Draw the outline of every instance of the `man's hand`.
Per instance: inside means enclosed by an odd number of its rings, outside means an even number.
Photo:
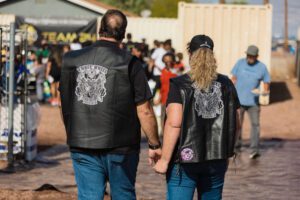
[[[155,150],[149,149],[148,156],[150,157],[148,158],[149,164],[150,165],[152,166],[153,165],[161,158],[162,151],[161,148]]]
[[[163,158],[159,159],[153,168],[154,169],[156,173],[162,174],[166,174],[168,167],[169,163],[164,159]]]

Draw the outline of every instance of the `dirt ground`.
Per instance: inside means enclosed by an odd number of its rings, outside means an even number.
[[[271,105],[262,107],[261,114],[261,137],[265,139],[300,140],[300,125],[299,121],[300,113],[300,87],[299,89],[293,81],[278,81],[272,83],[271,90]],[[42,114],[39,128],[38,129],[38,138],[39,152],[59,144],[65,144],[66,137],[59,110],[57,107],[41,106],[41,112]],[[57,199],[70,200],[76,199],[76,193],[65,193],[53,190],[35,191],[24,191],[16,190],[0,189],[0,200],[48,200]],[[246,118],[245,122],[243,139],[249,139],[250,127],[248,118]]]
[[[299,121],[300,113],[300,89],[293,81],[286,81],[278,82],[279,81],[271,83],[271,92],[270,105],[261,107],[261,137],[266,139],[277,138],[291,140],[300,139],[300,125]],[[42,115],[40,125],[38,131],[38,141],[40,148],[46,148],[58,144],[64,144],[66,139],[65,131],[63,125],[59,111],[59,107],[41,106],[41,111]],[[249,139],[250,127],[249,120],[246,115],[244,127],[244,139]]]

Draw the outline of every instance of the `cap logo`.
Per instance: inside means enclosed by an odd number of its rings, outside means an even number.
[[[208,44],[206,40],[205,43],[200,45],[200,48],[207,47],[205,48],[210,48],[211,50],[211,46],[209,45]]]

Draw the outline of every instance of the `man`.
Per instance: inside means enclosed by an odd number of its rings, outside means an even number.
[[[127,33],[126,37],[127,41],[125,44],[125,47],[128,52],[131,52],[133,47],[134,47],[134,42],[132,40],[132,34],[131,33]]]
[[[141,44],[143,55],[144,57],[148,57],[149,51],[149,46],[146,41],[146,38],[142,38],[142,43]]]
[[[160,79],[161,71],[164,69],[165,65],[163,61],[162,60],[163,56],[168,52],[164,49],[164,45],[161,43],[160,43],[158,48],[155,49],[151,56],[151,60],[150,61],[149,66],[152,66],[153,72],[152,80],[156,82],[155,87],[153,91],[154,96],[156,92],[156,90],[160,88]]]
[[[70,148],[78,191],[78,200],[96,200],[103,199],[107,181],[109,181],[112,199],[124,199],[129,200],[136,199],[135,188],[136,173],[139,157],[141,127],[145,133],[149,143],[149,160],[150,164],[156,161],[161,154],[160,143],[158,137],[157,125],[153,111],[149,101],[152,97],[143,68],[137,58],[126,51],[118,48],[125,35],[127,20],[124,14],[117,10],[108,10],[101,20],[101,26],[99,32],[100,40],[93,45],[84,49],[67,53],[64,57],[60,90],[62,103],[62,112],[67,135],[67,142]]]
[[[149,64],[151,69],[151,65],[153,69],[153,74],[152,78],[155,82],[156,83],[153,93],[155,95],[157,89],[160,89],[161,85],[160,78],[162,70],[165,68],[165,65],[162,59],[165,54],[170,52],[171,53],[172,51],[171,40],[166,40],[165,42],[161,43],[159,47],[155,49],[151,57],[150,63]]]
[[[148,63],[144,61],[143,50],[143,45],[139,43],[135,43],[133,48],[132,49],[131,53],[138,58],[142,65],[146,75],[148,81],[150,79],[151,75],[151,73],[148,67]]]
[[[241,106],[240,111],[241,120],[241,124],[243,123],[244,113],[248,112],[251,123],[251,138],[250,145],[251,151],[250,158],[253,159],[259,157],[259,148],[260,126],[260,115],[259,96],[256,92],[260,86],[261,80],[263,83],[263,93],[268,95],[270,86],[270,76],[266,67],[263,63],[258,60],[258,54],[259,50],[256,46],[252,45],[248,47],[246,52],[247,56],[245,59],[240,59],[235,65],[231,72],[232,74],[232,80],[236,87]],[[238,151],[242,146],[241,133],[239,139],[236,145]]]

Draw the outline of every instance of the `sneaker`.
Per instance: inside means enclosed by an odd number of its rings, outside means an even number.
[[[254,152],[250,154],[249,158],[251,159],[255,159],[261,156],[260,155],[258,152]]]

